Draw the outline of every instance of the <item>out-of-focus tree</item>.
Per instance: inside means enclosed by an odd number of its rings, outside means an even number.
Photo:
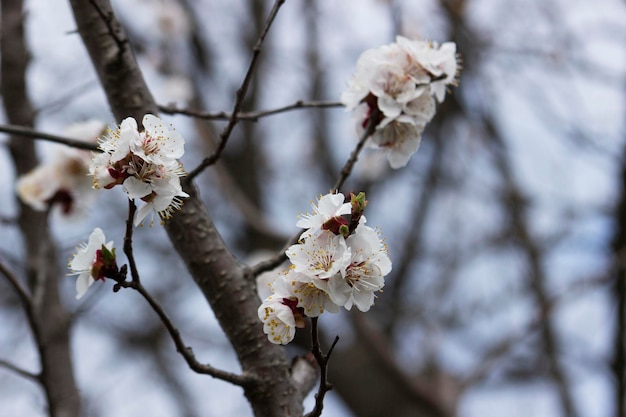
[[[278,259],[297,232],[295,213],[307,211],[312,196],[329,192],[357,141],[353,120],[337,103],[362,51],[392,42],[397,35],[455,42],[463,64],[459,86],[449,92],[424,132],[420,149],[404,169],[392,170],[380,152],[364,149],[341,191],[366,191],[368,224],[382,226],[394,268],[368,314],[354,311],[322,316],[319,321],[324,351],[340,335],[330,357],[325,414],[365,417],[386,416],[518,415],[624,416],[626,383],[626,289],[623,256],[626,240],[623,105],[625,7],[619,2],[418,0],[280,1],[153,0],[119,1],[75,0],[63,5],[45,1],[1,0],[1,92],[7,136],[0,145],[0,287],[0,316],[0,400],[7,415],[216,415],[299,416],[314,405],[311,392],[319,371],[309,353],[309,334],[301,329],[287,348],[271,345],[262,333],[254,277],[265,259]],[[185,168],[192,169],[219,150],[219,158],[184,186],[191,196],[165,225],[135,230],[131,237],[142,285],[112,293],[112,282],[92,286],[81,302],[74,301],[73,282],[61,268],[73,249],[98,225],[123,253],[127,202],[118,192],[101,192],[81,217],[66,221],[57,212],[36,212],[15,198],[15,182],[63,145],[35,140],[75,122],[96,118],[112,126],[130,115],[140,121],[145,113],[161,114],[186,138]],[[255,61],[247,87],[244,82],[251,59]]]

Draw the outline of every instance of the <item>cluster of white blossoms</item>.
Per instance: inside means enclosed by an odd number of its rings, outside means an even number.
[[[423,131],[427,123],[433,118],[436,108],[435,100],[442,102],[449,85],[455,85],[459,68],[456,52],[456,46],[452,41],[441,45],[423,40],[411,40],[398,35],[395,43],[366,51],[358,59],[356,72],[350,81],[347,90],[341,96],[342,103],[352,110],[357,123],[357,129],[361,136],[372,122],[375,130],[368,142],[368,146],[385,149],[391,167],[395,169],[405,166],[410,158],[418,149]]]
[[[70,270],[70,275],[78,275],[76,286],[77,293],[76,298],[79,299],[84,296],[89,287],[97,280],[105,280],[105,277],[114,275],[118,273],[113,242],[105,243],[105,237],[104,233],[100,228],[96,228],[90,236],[87,244],[83,244],[77,251],[70,260],[68,266]]]
[[[297,226],[307,229],[300,237],[299,243],[292,246],[285,252],[291,263],[290,269],[281,273],[270,283],[271,295],[264,300],[258,310],[259,319],[264,323],[264,331],[273,344],[288,344],[294,337],[296,327],[304,327],[305,317],[317,317],[325,311],[336,312],[343,306],[349,311],[353,305],[363,312],[368,311],[374,303],[375,293],[384,287],[384,278],[392,269],[386,246],[376,230],[365,225],[366,220],[363,211],[366,205],[364,194],[352,195],[350,203],[345,203],[344,194],[324,194],[313,208],[313,213],[305,215],[297,222]]]
[[[181,198],[190,196],[182,190],[180,178],[186,174],[178,159],[184,154],[184,140],[178,132],[170,129],[156,116],[147,113],[141,122],[146,130],[139,132],[136,120],[131,117],[124,119],[116,131],[110,130],[106,136],[100,140],[99,147],[103,152],[94,154],[88,171],[93,178],[93,188],[111,188],[120,183],[130,199],[140,199],[145,203],[136,213],[134,220],[135,227],[140,224],[150,211],[156,212],[162,220],[170,218],[173,212],[182,206]]]
[[[91,152],[69,147],[61,147],[51,159],[44,162],[28,173],[20,177],[17,182],[16,191],[20,199],[34,210],[45,211],[52,207],[60,208],[59,213],[64,216],[71,216],[86,212],[87,207],[93,196],[93,190],[91,190],[91,182],[87,176]],[[63,135],[87,142],[95,143],[98,137],[104,132],[106,127],[102,121],[91,120],[70,125],[63,131]]]

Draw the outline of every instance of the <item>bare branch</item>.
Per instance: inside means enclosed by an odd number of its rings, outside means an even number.
[[[0,215],[0,224],[13,225],[17,224],[17,219],[12,217]]]
[[[24,126],[8,125],[0,124],[0,132],[16,135],[26,138],[40,139],[76,148],[86,150],[97,151],[98,149],[96,144],[89,143],[82,140],[64,137],[62,136],[41,132]]]
[[[276,268],[282,264],[287,258],[286,251],[289,247],[297,242],[299,237],[301,233],[298,233],[288,240],[282,249],[275,255],[269,259],[260,262],[254,265],[249,268],[250,276],[255,277],[261,274],[261,273],[270,271]]]
[[[129,200],[129,212],[126,224],[126,230],[124,240],[124,250],[129,262],[131,274],[131,281],[127,281],[125,267],[117,277],[110,277],[115,280],[116,284],[113,289],[116,293],[121,288],[131,288],[139,292],[157,314],[169,333],[178,351],[184,358],[191,369],[196,372],[202,374],[206,374],[225,381],[241,386],[250,385],[254,378],[250,376],[243,376],[220,370],[209,365],[203,364],[197,361],[192,349],[185,344],[177,327],[172,321],[162,307],[142,285],[133,252],[132,238],[134,226],[133,221],[136,210],[136,206],[132,200]]]
[[[217,149],[213,154],[202,161],[199,166],[191,171],[185,181],[189,183],[200,173],[206,168],[216,162],[220,157],[226,146],[232,132],[238,121],[237,116],[241,108],[253,75],[255,71],[257,62],[261,51],[263,42],[281,6],[284,4],[285,0],[276,0],[266,21],[265,26],[257,41],[256,45],[253,49],[253,55],[247,72],[241,86],[237,91],[236,96],[236,101],[228,124],[220,134],[220,142]]]
[[[253,384],[256,378],[250,375],[243,376],[218,369],[210,365],[200,363],[196,358],[191,347],[186,346],[178,329],[161,306],[151,295],[140,282],[133,277],[133,281],[126,281],[122,279],[116,280],[116,287],[131,288],[137,291],[148,303],[157,314],[169,333],[178,351],[187,363],[191,370],[200,374],[205,374],[224,381],[243,387],[249,386]]]
[[[328,382],[327,377],[328,363],[333,350],[339,340],[339,336],[336,336],[327,354],[324,354],[321,348],[318,330],[318,317],[311,317],[311,332],[312,346],[311,351],[320,369],[320,381],[318,391],[315,396],[315,405],[312,411],[304,416],[307,417],[319,417],[323,410],[323,403],[326,393],[332,389],[332,385]]]
[[[367,127],[356,146],[341,171],[338,179],[332,189],[335,191],[339,191],[351,173],[360,153],[369,137],[373,132],[375,128],[375,117],[371,117]],[[277,267],[286,260],[285,252],[288,248],[290,246],[297,242],[301,232],[299,232],[288,241],[286,243],[281,251],[271,258],[254,265],[255,266],[250,267],[250,272],[253,277],[255,277],[264,272],[269,271]]]
[[[9,370],[20,376],[30,380],[34,382],[40,383],[41,381],[40,375],[25,370],[7,361],[0,359],[0,366]]]
[[[126,221],[126,229],[125,233],[123,249],[126,256],[129,262],[132,282],[139,284],[140,282],[140,278],[136,263],[134,256],[133,250],[132,239],[134,227],[133,222],[136,211],[136,206],[133,200],[129,199],[129,210],[128,217]]]
[[[341,171],[338,179],[332,189],[338,191],[340,190],[351,173],[360,153],[364,146],[367,140],[370,136],[375,130],[375,126],[377,119],[377,115],[375,114],[370,116],[368,124],[360,139]],[[374,110],[377,112],[380,110]]]
[[[281,107],[255,112],[240,112],[235,115],[235,119],[239,121],[251,121],[256,122],[261,118],[278,114],[294,110],[313,108],[337,108],[343,106],[341,102],[331,101],[315,101],[307,102],[299,100],[292,104]],[[178,114],[206,120],[229,120],[233,117],[232,113],[222,112],[206,112],[190,109],[177,107],[175,104],[169,105],[158,105],[159,111],[168,114]]]
[[[13,273],[0,261],[0,273],[2,273],[10,284],[14,289],[18,295],[21,303],[28,315],[32,314],[32,304],[30,292],[28,290]]]
[[[233,177],[231,172],[221,163],[216,163],[213,168],[217,179],[217,185],[221,190],[224,197],[229,199],[234,205],[242,216],[248,227],[261,235],[263,235],[272,240],[279,243],[289,239],[289,235],[281,232],[274,226],[271,223],[266,214],[253,203],[250,196],[244,192],[240,184]]]

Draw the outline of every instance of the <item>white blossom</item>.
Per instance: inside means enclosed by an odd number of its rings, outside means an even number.
[[[286,253],[290,261],[295,272],[300,272],[312,278],[321,279],[328,279],[336,274],[345,275],[345,271],[350,262],[350,249],[346,247],[346,242],[343,236],[334,234],[328,230],[323,230],[318,234],[310,237],[306,239],[301,243],[290,246]]]
[[[109,188],[117,184],[120,177],[121,179],[121,171],[118,175],[114,176],[118,171],[112,167],[111,154],[104,152],[101,153],[94,153],[89,168],[89,174],[93,179],[93,188],[96,189]]]
[[[264,326],[263,330],[268,336],[269,341],[275,344],[287,344],[292,341],[295,335],[296,327],[296,318],[291,306],[286,303],[287,300],[280,293],[276,293],[269,296],[261,305],[258,309],[258,317],[263,322]]]
[[[98,138],[106,131],[106,124],[100,120],[94,119],[73,123],[67,126],[63,130],[63,135],[72,138],[92,143],[96,143]],[[84,155],[88,155],[88,152],[72,148],[66,148],[80,153]]]
[[[347,245],[350,250],[351,256],[350,262],[343,277],[338,275],[331,277],[328,283],[328,293],[333,302],[350,310],[353,304],[361,311],[366,312],[373,305],[375,297],[374,293],[381,290],[384,285],[384,278],[391,270],[391,263],[385,246],[374,229],[361,224],[352,235],[347,238]]]
[[[415,57],[416,61],[436,79],[430,82],[430,94],[434,95],[440,103],[444,100],[447,86],[455,83],[459,67],[456,52],[456,44],[453,42],[447,42],[440,45],[436,43],[422,40],[410,40],[404,37],[398,36],[396,41],[407,50],[411,56]]]
[[[313,205],[313,213],[302,216],[297,225],[309,229],[302,234],[298,243],[289,247],[286,254],[291,264],[288,269],[279,273],[271,272],[256,281],[264,287],[258,292],[266,292],[269,288],[269,294],[258,309],[258,316],[264,324],[264,331],[272,343],[287,344],[294,338],[296,326],[302,328],[306,317],[316,318],[326,311],[336,313],[342,306],[349,310],[355,305],[360,311],[367,311],[374,303],[375,293],[382,290],[385,276],[391,271],[391,263],[386,248],[377,231],[365,225],[366,219],[363,212],[367,204],[364,192],[351,196],[350,203],[345,203],[344,195],[330,193],[319,198],[318,203]]]
[[[134,220],[134,226],[139,225],[148,214],[152,211],[158,214],[160,218],[164,220],[170,218],[173,212],[181,208],[182,204],[180,197],[189,197],[189,195],[183,191],[177,176],[168,176],[163,178],[156,178],[148,182],[142,182],[134,177],[130,177],[124,181],[123,187],[131,199],[139,198],[145,203],[137,210]]]
[[[56,192],[61,186],[61,179],[53,164],[44,164],[37,167],[25,175],[19,178],[16,185],[16,190],[17,194],[22,201],[33,209],[39,211],[44,211],[49,207],[49,203]]]
[[[283,291],[292,296],[297,298],[298,302],[297,307],[303,308],[304,314],[308,317],[317,317],[325,311],[335,313],[339,311],[339,307],[331,300],[327,292],[318,287],[324,285],[320,283],[315,284],[314,279],[307,275],[290,270],[285,274],[279,274],[273,284],[273,290],[277,292]]]
[[[78,275],[76,283],[76,289],[77,293],[76,298],[79,299],[84,295],[89,287],[94,283],[96,279],[100,279],[105,278],[100,275],[99,254],[103,246],[111,252],[113,249],[113,241],[105,243],[105,237],[104,233],[100,228],[96,228],[91,234],[87,244],[83,244],[73,256],[69,262],[70,275]]]
[[[59,212],[64,216],[74,216],[86,210],[92,199],[91,182],[87,176],[90,157],[90,152],[62,145],[52,157],[18,179],[16,187],[17,193],[21,200],[35,210],[44,211],[52,207],[60,208]],[[74,124],[64,129],[63,134],[74,139],[95,143],[97,137],[104,129],[105,125],[101,121],[92,120]]]
[[[334,218],[350,213],[350,203],[344,203],[345,199],[344,195],[340,193],[329,193],[319,198],[317,204],[311,203],[313,212],[299,215],[300,219],[296,224],[296,226],[307,229],[302,235],[309,234],[320,229],[326,222]]]
[[[163,220],[170,218],[173,212],[182,207],[182,198],[190,196],[181,189],[180,177],[187,175],[178,160],[184,153],[184,140],[180,134],[167,126],[156,116],[148,114],[143,117],[144,131],[139,132],[137,122],[131,117],[124,119],[117,130],[109,130],[108,134],[100,141],[99,147],[103,152],[93,156],[89,170],[95,188],[111,188],[121,183],[129,199],[137,199],[143,202],[135,214],[134,224],[139,225],[150,212],[154,212]]]
[[[184,153],[184,140],[178,132],[170,129],[157,117],[148,113],[142,120],[145,130],[138,135],[135,139],[130,142],[130,149],[134,155],[138,156],[145,161],[158,165],[167,165],[180,158]]]
[[[138,126],[136,121],[133,117],[128,117],[123,120],[117,130],[109,130],[107,135],[100,141],[99,146],[103,151],[110,154],[110,159],[113,164],[126,158],[130,153],[130,144],[139,140]]]

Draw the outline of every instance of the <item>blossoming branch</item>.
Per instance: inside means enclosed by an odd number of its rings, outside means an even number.
[[[422,134],[426,125],[434,116],[436,109],[436,101],[442,103],[449,85],[456,85],[460,67],[457,59],[455,43],[448,42],[441,45],[421,40],[410,40],[399,35],[394,43],[365,51],[358,60],[356,73],[349,82],[347,91],[342,94],[341,101],[353,114],[356,121],[357,130],[361,136],[369,124],[373,123],[375,131],[367,143],[368,147],[385,149],[391,167],[395,169],[406,166],[411,156],[419,149]]]
[[[103,152],[94,155],[88,171],[93,178],[93,187],[109,189],[121,183],[129,199],[139,199],[145,203],[137,212],[134,219],[135,226],[139,225],[151,210],[156,212],[162,221],[171,217],[172,213],[182,207],[181,197],[190,196],[181,189],[180,177],[187,175],[178,159],[184,154],[184,140],[178,132],[171,130],[156,116],[147,113],[141,121],[146,130],[139,132],[136,120],[131,117],[124,119],[116,131],[109,131],[107,135],[100,140],[99,147]]]
[[[349,310],[354,306],[365,313],[374,304],[375,293],[384,287],[384,278],[392,269],[386,246],[376,230],[365,225],[366,219],[363,213],[366,203],[365,194],[351,195],[350,203],[345,203],[344,194],[338,193],[322,196],[313,208],[313,213],[305,215],[296,224],[306,229],[301,235],[299,243],[288,248],[286,254],[291,262],[289,269],[278,274],[270,284],[272,294],[264,300],[258,310],[258,314],[270,341],[276,344],[287,344],[294,338],[296,328],[305,328],[305,317],[317,317],[325,311],[338,312],[341,306]]]

